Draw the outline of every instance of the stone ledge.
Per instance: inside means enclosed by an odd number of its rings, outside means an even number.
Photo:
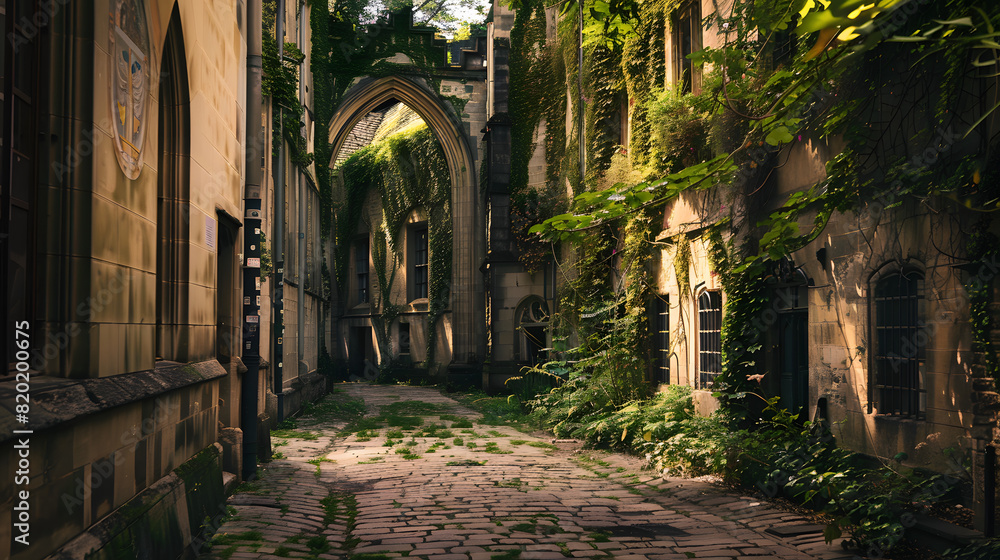
[[[952,524],[942,520],[918,513],[914,515],[915,523],[913,527],[907,531],[907,537],[911,540],[936,552],[943,553],[946,549],[965,546],[983,538],[983,533]]]
[[[30,403],[29,421],[27,425],[16,422],[15,409],[16,379],[0,382],[0,443],[12,439],[14,429],[29,429],[37,432],[78,418],[159,395],[167,392],[227,375],[227,370],[215,359],[189,364],[163,362],[153,370],[147,370],[110,377],[91,379],[71,379],[32,375],[30,382]]]
[[[225,514],[224,475],[220,464],[221,447],[216,443],[199,452],[168,474],[137,494],[127,502],[48,556],[45,560],[108,560],[138,556],[143,552],[152,552],[158,558],[196,558],[208,536],[204,534],[203,520],[210,519],[209,531],[220,527]]]

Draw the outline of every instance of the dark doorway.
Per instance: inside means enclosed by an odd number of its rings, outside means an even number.
[[[236,306],[234,299],[237,293],[235,282],[236,242],[238,224],[223,214],[218,214],[218,223],[216,295],[216,352],[218,361],[224,364],[229,363],[232,357],[240,352],[236,326],[240,323],[237,319],[235,312]]]
[[[547,361],[547,337],[549,314],[548,305],[540,298],[533,296],[520,303],[515,315],[517,329],[520,333],[515,348],[515,356],[522,365],[535,365]]]
[[[372,344],[372,338],[371,327],[353,327],[350,329],[348,355],[348,366],[351,379],[360,378],[365,378],[366,368],[366,363],[374,365],[374,350]]]
[[[783,408],[794,414],[798,414],[807,408],[809,394],[808,381],[808,322],[807,291],[805,284],[773,287],[773,301],[777,319],[774,331],[773,360],[779,374],[779,393]]]
[[[545,343],[546,337],[546,327],[542,326],[523,326],[525,343],[525,358],[528,364],[536,365],[544,361],[545,356],[542,350],[546,347]]]

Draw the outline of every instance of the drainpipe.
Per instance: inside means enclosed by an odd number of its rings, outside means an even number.
[[[258,383],[260,358],[259,347],[260,228],[262,215],[261,194],[262,169],[260,165],[261,152],[263,144],[261,136],[261,93],[262,71],[261,48],[261,0],[247,0],[247,57],[245,191],[243,287],[243,338],[242,359],[247,369],[244,374],[241,395],[241,423],[243,431],[242,480],[250,480],[255,476],[257,463]]]
[[[306,275],[305,271],[306,249],[305,231],[306,227],[306,193],[305,178],[303,173],[298,173],[298,244],[296,265],[297,271],[297,288],[298,292],[297,307],[297,353],[299,364],[305,363],[305,309],[304,300],[305,296],[304,287]],[[305,51],[306,6],[304,2],[300,5],[299,20],[299,49]],[[305,82],[306,74],[305,61],[299,67],[299,99],[300,105],[305,106]],[[302,133],[307,133],[308,127],[302,127]],[[304,120],[308,120],[308,115],[304,113]]]
[[[278,111],[278,154],[274,176],[274,208],[272,230],[274,261],[274,277],[275,283],[272,301],[273,333],[273,343],[272,366],[274,370],[273,390],[277,398],[277,422],[284,420],[283,407],[283,357],[284,313],[283,295],[284,281],[283,277],[284,257],[285,187],[283,124],[283,107],[272,105],[272,111]],[[284,44],[284,0],[277,0],[275,34],[277,43],[279,63],[283,64]]]
[[[984,451],[984,507],[985,513],[984,536],[988,538],[996,537],[996,481],[997,451],[995,446],[991,444],[987,444]]]

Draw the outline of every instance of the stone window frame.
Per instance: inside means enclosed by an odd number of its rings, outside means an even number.
[[[650,325],[650,343],[652,354],[650,378],[653,384],[671,384],[671,376],[672,370],[670,362],[671,351],[670,340],[670,294],[654,294],[650,301],[649,313]]]
[[[721,289],[703,289],[695,299],[697,322],[696,352],[697,358],[696,362],[698,387],[704,389],[712,387],[714,379],[722,373],[722,357],[721,334],[723,315],[723,295]],[[705,307],[706,297],[709,307]]]
[[[522,355],[527,348],[527,334],[523,327],[536,327],[543,326],[546,330],[546,340],[542,341],[541,348],[549,348],[549,334],[548,329],[551,312],[547,303],[542,297],[535,295],[530,295],[523,298],[514,309],[514,327],[515,331],[513,353],[515,361],[522,363],[527,363],[528,358]],[[543,322],[537,314],[532,314],[534,303],[540,303],[545,316]],[[533,320],[526,321],[526,317]]]
[[[186,61],[186,49],[178,10],[175,5],[168,25],[160,65],[158,121],[157,227],[156,282],[155,305],[156,327],[154,350],[156,360],[188,361],[191,357],[184,353],[180,330],[191,320],[185,303],[188,299],[190,278],[187,264],[190,254],[189,223],[191,219],[190,196],[191,137],[190,90]]]
[[[893,261],[881,266],[868,280],[869,331],[868,372],[868,412],[880,417],[916,420],[925,420],[927,407],[925,349],[931,335],[926,332],[926,270],[917,263],[901,263]],[[908,309],[891,308],[891,304],[905,298]],[[907,287],[897,281],[901,278],[908,278],[915,283]],[[907,292],[886,293],[881,290],[893,289],[911,290]],[[895,314],[895,325],[888,322],[891,314]],[[883,341],[893,338],[891,346]],[[893,279],[897,279],[896,285],[891,284]]]
[[[3,183],[0,189],[0,232],[6,234],[17,233],[7,237],[0,265],[0,284],[9,317],[0,327],[3,340],[0,352],[3,367],[0,378],[22,374],[17,369],[20,347],[16,343],[25,340],[24,334],[40,327],[37,316],[43,305],[38,300],[40,286],[36,285],[40,277],[36,269],[40,264],[36,251],[38,242],[36,228],[41,212],[37,203],[39,146],[34,140],[41,126],[42,94],[47,88],[49,63],[43,59],[42,48],[49,37],[48,25],[33,29],[24,26],[39,9],[37,1],[7,3],[0,19],[12,29],[11,37],[16,35],[28,41],[19,48],[6,47],[11,66],[4,60],[0,61],[0,80],[5,80],[0,100],[4,113],[0,118]],[[13,73],[14,66],[24,71]]]
[[[410,302],[427,300],[429,296],[429,283],[430,279],[429,270],[430,258],[429,235],[429,228],[427,220],[408,224],[407,229],[407,298]],[[423,243],[418,246],[418,235],[420,231],[424,233]]]
[[[352,272],[354,301],[356,305],[369,305],[371,301],[371,241],[367,233],[357,236],[352,244],[352,256],[353,268]],[[363,249],[364,258],[362,260],[362,247]]]
[[[679,84],[679,90],[683,93],[700,93],[702,84],[701,69],[685,56],[699,50],[703,47],[703,37],[701,4],[700,0],[689,0],[679,6],[670,16],[671,60],[675,85]],[[682,42],[690,42],[688,49],[682,48]],[[688,32],[689,38],[682,35],[684,31]],[[683,78],[687,72],[688,79]]]

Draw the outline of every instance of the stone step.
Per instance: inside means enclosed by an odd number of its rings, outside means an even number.
[[[935,518],[922,514],[915,514],[915,523],[913,527],[907,530],[906,536],[912,541],[939,553],[943,553],[947,549],[965,546],[985,537],[981,532],[969,529]]]

